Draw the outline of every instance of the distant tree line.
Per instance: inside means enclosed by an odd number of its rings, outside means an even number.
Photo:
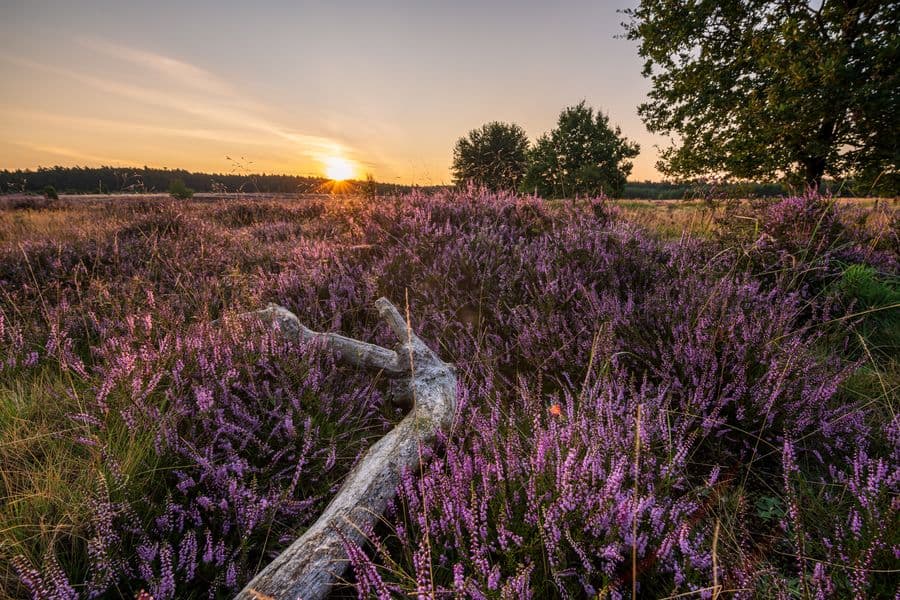
[[[0,170],[0,193],[22,192],[27,193],[43,193],[50,186],[60,193],[168,193],[175,182],[179,182],[187,188],[199,193],[232,193],[236,192],[253,193],[354,193],[374,196],[408,192],[416,186],[377,182],[371,177],[364,181],[350,181],[338,187],[333,186],[330,181],[324,178],[274,174],[212,173],[196,173],[181,169],[135,168],[105,166],[97,167],[40,167],[35,170]],[[418,187],[423,191],[429,191],[439,186]]]
[[[327,179],[279,175],[232,175],[193,173],[182,170],[152,169],[148,168],[136,169],[109,167],[53,167],[34,170],[0,171],[0,193],[20,192],[41,194],[50,198],[59,193],[77,194],[94,193],[171,193],[174,188],[180,195],[181,185],[194,192],[211,193],[257,192],[264,193],[330,193]],[[667,200],[690,199],[712,195],[719,197],[775,197],[798,192],[784,183],[745,183],[715,184],[702,180],[682,182],[627,181],[622,187],[621,198]],[[377,182],[371,177],[361,182],[351,182],[342,190],[346,193],[371,197],[410,192],[415,187]],[[851,182],[838,182],[826,180],[823,185],[835,195],[846,196],[865,195],[866,190],[856,189]],[[446,186],[428,186],[417,188],[428,193]]]
[[[707,181],[698,180],[686,182],[629,182],[625,184],[622,197],[632,199],[671,200],[682,199],[694,199],[708,197],[720,198],[724,197],[737,198],[761,198],[778,197],[797,192],[780,183],[748,183],[714,184]]]
[[[627,182],[624,187],[622,197],[632,199],[646,199],[669,200],[675,199],[732,198],[774,198],[804,193],[804,184],[789,181],[771,182],[722,182],[711,180],[697,179],[688,181],[674,182]],[[835,197],[893,196],[882,189],[872,189],[868,181],[856,182],[849,180],[840,181],[824,178],[821,183],[822,192]]]

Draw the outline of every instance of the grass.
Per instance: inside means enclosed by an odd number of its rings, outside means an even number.
[[[30,376],[5,379],[0,385],[0,494],[0,554],[5,558],[0,575],[0,589],[16,589],[12,582],[17,579],[9,563],[11,556],[22,555],[35,564],[43,564],[51,551],[69,573],[85,573],[87,565],[82,563],[81,552],[65,552],[65,548],[84,548],[92,513],[91,503],[100,493],[139,498],[154,488],[158,461],[153,451],[153,437],[149,430],[143,437],[131,434],[120,420],[111,417],[99,438],[95,430],[79,427],[70,417],[85,410],[78,397],[90,392],[82,383],[50,368]],[[117,481],[105,467],[110,458],[120,465],[123,477]],[[79,441],[82,435],[97,442],[94,446]]]
[[[66,400],[68,387],[58,374],[44,373],[29,381],[14,381],[0,387],[0,460],[4,467],[0,473],[0,551],[5,558],[1,574],[4,589],[15,589],[12,583],[17,579],[8,560],[17,555],[23,555],[36,564],[42,564],[49,549],[68,545],[61,540],[76,544],[82,539],[89,519],[89,499],[97,492],[97,462],[88,449],[75,443],[67,412],[77,410],[77,406]],[[78,573],[84,566],[70,563],[66,565]]]

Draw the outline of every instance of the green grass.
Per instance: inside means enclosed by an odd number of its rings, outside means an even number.
[[[71,379],[67,374],[47,368],[29,377],[8,377],[0,381],[0,529],[0,595],[15,595],[17,577],[9,561],[18,554],[39,566],[52,551],[68,573],[85,573],[84,552],[91,512],[91,501],[100,494],[135,497],[150,490],[155,483],[157,466],[151,431],[135,438],[120,420],[110,418],[103,428],[91,428],[93,432],[73,421],[70,415],[80,412],[80,397],[89,392],[85,383]],[[103,466],[99,447],[107,448],[110,455],[121,467],[122,476],[118,481]],[[100,435],[98,448],[79,442],[78,437]]]

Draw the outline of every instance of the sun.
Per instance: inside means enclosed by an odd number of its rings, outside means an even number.
[[[325,159],[325,173],[328,178],[335,181],[342,181],[354,177],[354,168],[351,162],[341,157],[333,156]]]

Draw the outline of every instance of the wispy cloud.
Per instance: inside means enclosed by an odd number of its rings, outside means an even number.
[[[207,123],[207,127],[180,129],[142,120],[138,111],[132,111],[135,115],[134,121],[123,125],[151,134],[178,135],[230,143],[275,146],[319,162],[333,155],[355,156],[359,153],[347,142],[331,137],[297,131],[268,116],[266,108],[237,91],[225,80],[206,70],[167,56],[91,38],[78,38],[78,44],[134,67],[134,74],[145,76],[147,71],[156,76],[149,79],[158,85],[147,85],[143,76],[141,83],[128,83],[129,76],[116,81],[86,72],[43,63],[10,54],[0,55],[0,60],[26,68],[70,79],[88,87],[140,104],[164,109],[191,118],[196,124]],[[97,126],[114,125],[104,119],[94,119]]]
[[[91,37],[77,37],[76,42],[84,47],[118,60],[128,62],[141,69],[148,69],[182,85],[188,87],[211,94],[237,96],[236,91],[231,84],[207,70],[167,56]]]
[[[86,163],[91,163],[107,165],[128,166],[139,166],[139,163],[123,159],[80,152],[78,150],[66,147],[50,145],[34,144],[26,142],[11,142],[15,145],[23,147],[33,151],[83,161]]]
[[[273,143],[271,139],[230,130],[211,128],[181,128],[137,123],[121,120],[79,116],[27,109],[0,107],[0,112],[6,115],[21,120],[47,122],[68,129],[83,129],[87,131],[127,132],[140,134],[214,141],[243,146],[247,145],[272,147]],[[277,145],[286,148],[292,146],[286,142]]]

